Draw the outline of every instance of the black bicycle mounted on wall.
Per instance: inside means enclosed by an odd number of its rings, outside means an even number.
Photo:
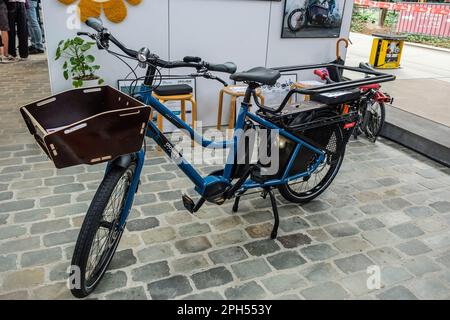
[[[298,8],[291,11],[288,16],[287,23],[289,29],[293,32],[297,32],[304,28],[308,26],[333,27],[338,27],[341,18],[338,14],[334,12],[336,5],[334,0],[305,0],[305,4],[303,8]]]

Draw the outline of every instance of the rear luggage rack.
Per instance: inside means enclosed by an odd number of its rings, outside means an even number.
[[[290,102],[294,94],[310,95],[313,100],[315,99],[324,102],[326,99],[316,98],[321,95],[328,93],[342,91],[352,91],[352,94],[348,94],[348,99],[341,99],[337,101],[328,100],[328,104],[350,103],[358,99],[359,95],[358,90],[360,86],[391,81],[395,80],[395,76],[377,71],[370,68],[365,68],[363,64],[358,67],[351,67],[342,65],[335,63],[324,63],[326,64],[304,65],[271,68],[283,72],[287,72],[309,70],[324,68],[331,70],[330,74],[335,74],[337,78],[331,80],[336,81],[336,82],[316,87],[290,90],[279,107],[275,109],[260,105],[257,98],[253,99],[260,109],[260,112],[268,114],[276,114],[281,112]],[[343,77],[342,74],[344,70],[360,73],[365,76],[362,78],[353,80]],[[330,95],[325,95],[326,97]]]

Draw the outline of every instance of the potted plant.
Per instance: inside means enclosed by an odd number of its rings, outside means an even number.
[[[96,42],[88,42],[79,37],[76,37],[72,39],[63,40],[59,42],[55,57],[55,60],[62,58],[66,59],[63,65],[63,76],[67,81],[71,77],[73,87],[77,88],[81,87],[85,84],[90,85],[98,84],[102,84],[105,81],[94,73],[101,68],[99,65],[94,64],[95,60],[94,55],[87,53]]]

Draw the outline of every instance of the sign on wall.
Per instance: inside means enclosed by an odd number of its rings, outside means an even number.
[[[264,97],[265,101],[265,105],[273,107],[276,107],[280,105],[288,93],[292,89],[292,85],[297,82],[297,74],[296,73],[292,74],[282,74],[274,86],[265,85],[261,87],[262,93]]]
[[[285,8],[283,13],[282,38],[331,38],[340,36],[340,32],[345,4],[345,0],[285,0]]]

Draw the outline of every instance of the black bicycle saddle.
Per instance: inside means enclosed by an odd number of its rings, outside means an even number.
[[[241,72],[236,73],[230,76],[231,79],[236,81],[251,82],[255,82],[261,84],[270,85],[274,85],[281,75],[279,71],[263,67],[256,67],[247,71]]]

